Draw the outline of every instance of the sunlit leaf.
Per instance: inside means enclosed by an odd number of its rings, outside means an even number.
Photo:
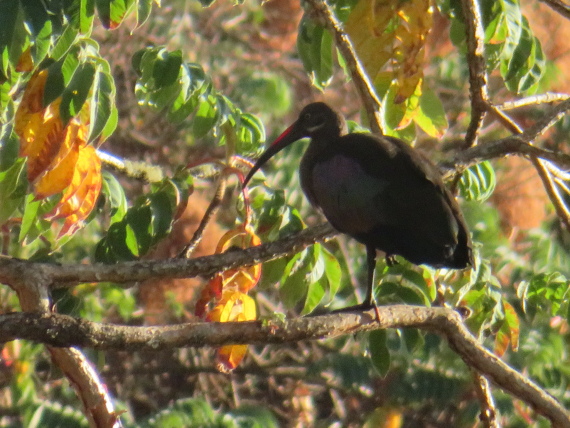
[[[85,146],[80,149],[79,154],[71,183],[65,191],[60,202],[48,217],[54,219],[65,219],[64,223],[58,235],[59,238],[65,235],[72,235],[76,231],[83,226],[85,221],[95,206],[101,189],[101,162],[95,150],[92,146]]]
[[[329,32],[309,18],[304,16],[299,27],[299,35],[297,39],[297,47],[305,68],[311,77],[312,84],[321,90],[327,86],[332,77],[333,69],[333,65],[332,61],[333,55],[333,43],[332,38]]]
[[[496,178],[494,170],[490,162],[488,161],[483,161],[465,170],[459,183],[459,188],[463,198],[469,201],[473,201],[482,202],[488,199],[494,191],[496,186]]]

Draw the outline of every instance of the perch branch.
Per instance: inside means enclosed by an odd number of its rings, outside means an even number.
[[[59,314],[17,313],[0,315],[0,341],[9,341],[18,338],[38,341],[56,346],[80,346],[98,349],[151,350],[180,347],[221,346],[231,344],[279,344],[304,340],[315,340],[377,329],[412,327],[430,331],[446,337],[452,349],[472,368],[506,391],[529,404],[540,414],[548,418],[555,427],[570,427],[570,415],[556,400],[533,382],[510,367],[495,355],[483,347],[467,329],[458,313],[448,308],[436,307],[431,308],[402,305],[378,307],[378,313],[374,310],[332,314],[278,321],[225,323],[187,323],[174,326],[152,327],[135,327],[96,323]]]

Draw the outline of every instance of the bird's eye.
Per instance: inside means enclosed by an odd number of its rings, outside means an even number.
[[[303,116],[304,121],[308,121],[306,122],[310,121],[311,117],[312,117],[310,113],[305,113],[304,118]]]

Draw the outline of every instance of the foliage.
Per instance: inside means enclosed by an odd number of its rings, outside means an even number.
[[[243,177],[245,158],[261,151],[266,136],[285,129],[284,116],[293,117],[310,94],[310,85],[336,101],[346,116],[356,119],[361,108],[348,86],[349,72],[330,32],[307,11],[288,34],[270,36],[281,28],[270,20],[302,14],[287,2],[231,6],[221,1],[179,2],[158,9],[151,0],[72,0],[64,2],[0,2],[0,215],[3,255],[37,260],[114,263],[150,257],[192,206],[195,189],[214,189],[208,168],[226,179]],[[391,420],[401,424],[421,418],[470,425],[478,419],[471,378],[463,363],[439,337],[413,329],[400,329],[315,344],[296,344],[279,350],[234,345],[217,350],[216,363],[227,371],[237,370],[231,379],[206,372],[213,367],[211,355],[193,349],[153,355],[90,354],[110,389],[125,406],[125,426],[265,426],[316,422],[342,425],[351,420],[386,427]],[[476,266],[471,272],[457,272],[412,265],[401,258],[396,266],[378,262],[376,299],[379,304],[450,305],[469,307],[467,326],[489,349],[529,375],[568,407],[569,268],[568,240],[554,219],[512,241],[500,227],[495,193],[502,176],[494,161],[483,161],[465,170],[457,184],[475,244]],[[469,124],[468,73],[465,17],[458,0],[367,1],[330,0],[382,102],[380,114],[384,132],[439,152],[462,135]],[[249,320],[279,312],[305,315],[325,307],[335,309],[360,301],[355,285],[365,280],[364,250],[358,243],[340,240],[317,244],[287,258],[219,273],[204,286],[200,298],[178,301],[177,317],[192,319],[191,312],[209,321]],[[230,232],[216,240],[219,253],[277,240],[315,223],[314,213],[300,194],[296,171],[301,148],[293,146],[267,166],[267,179],[258,173],[246,193],[233,186],[231,203],[225,198],[217,223]],[[479,0],[485,31],[486,68],[493,81],[493,102],[546,90],[549,73],[553,68],[517,0]],[[4,345],[0,367],[10,416],[0,417],[9,426],[85,426],[79,402],[69,387],[62,387],[60,375],[41,369],[49,364],[39,345],[14,342]],[[113,284],[83,284],[70,291],[56,291],[52,297],[58,311],[98,321],[143,325],[147,320],[141,295]],[[103,150],[154,163],[164,170],[166,178],[127,177],[103,165]],[[498,406],[506,425],[543,420],[498,393]],[[436,18],[448,20],[450,45],[441,51],[429,37]],[[0,312],[17,310],[17,297],[5,286],[0,292]],[[560,121],[551,139],[565,145],[568,120]],[[147,126],[149,144],[142,144],[130,126]],[[179,39],[187,20],[192,26],[189,43]],[[509,134],[491,129],[485,137],[492,140]],[[290,35],[296,36],[296,50],[285,44]]]

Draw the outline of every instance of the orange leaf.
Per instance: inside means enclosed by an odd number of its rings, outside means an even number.
[[[223,294],[221,299],[211,312],[207,315],[207,320],[213,322],[237,322],[256,320],[256,311],[255,302],[251,297],[244,293],[234,290],[226,290]]]
[[[82,222],[87,218],[95,206],[101,189],[102,180],[101,173],[101,162],[94,147],[90,146],[85,146],[80,148],[71,183],[67,188],[59,204],[45,217],[48,219],[66,218],[64,224],[57,237],[59,238],[64,235],[69,235],[73,233],[82,226]]]
[[[234,370],[241,362],[246,355],[248,346],[246,345],[229,345],[218,348],[216,357],[217,361],[216,369],[223,373],[228,373]]]
[[[82,137],[86,132],[79,132],[81,129],[86,130],[86,126],[73,119],[66,128],[64,141],[55,157],[43,173],[39,176],[34,184],[34,193],[37,199],[42,199],[62,191],[71,184],[74,175],[76,163],[78,159],[81,147],[86,145],[86,141]]]
[[[19,72],[28,72],[32,70],[33,68],[33,60],[31,54],[31,46],[29,46],[21,55],[16,66],[16,71]]]
[[[48,70],[43,70],[38,73],[34,74],[27,85],[15,116],[15,131],[20,139],[20,156],[28,156],[28,179],[31,183],[47,168],[59,151],[65,137],[65,131],[59,113],[61,98],[57,99],[46,107],[43,106],[44,89],[48,74]]]
[[[241,292],[245,293],[254,287],[259,280],[261,273],[261,264],[251,266],[228,270],[218,274],[222,279],[223,287],[232,286],[237,287]],[[216,249],[216,253],[221,253],[227,250],[230,246],[234,245],[243,248],[260,245],[261,241],[250,227],[243,225],[229,231],[223,235],[218,244]]]
[[[224,292],[221,299],[218,304],[208,315],[207,320],[221,322],[250,321],[256,319],[256,312],[255,301],[247,295],[238,291],[233,290],[229,290]],[[217,353],[217,369],[223,372],[228,372],[236,368],[244,357],[247,350],[247,345],[229,345],[220,348]]]

